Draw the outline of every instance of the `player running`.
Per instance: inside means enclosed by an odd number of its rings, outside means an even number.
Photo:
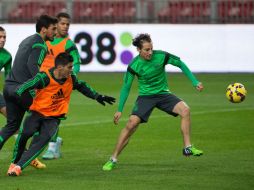
[[[61,119],[65,118],[66,114],[67,114],[70,100],[70,96],[73,90],[76,89],[84,95],[99,102],[101,104],[105,106],[105,103],[112,104],[115,102],[115,98],[98,94],[97,92],[84,82],[77,79],[76,75],[72,74],[73,58],[67,53],[60,53],[55,60],[55,67],[44,72],[40,72],[33,78],[22,84],[17,90],[18,97],[32,89],[38,89],[36,96],[30,108],[30,115],[27,116],[24,122],[24,127],[20,130],[18,138],[15,145],[13,161],[9,168],[8,173],[9,176],[19,176],[24,168],[35,158],[41,153],[51,138],[57,134],[59,124]],[[28,150],[24,152],[25,147],[28,140],[35,132],[39,132],[38,140],[32,142]]]

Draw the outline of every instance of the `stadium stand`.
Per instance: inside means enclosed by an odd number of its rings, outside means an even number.
[[[130,23],[134,22],[135,16],[136,15],[135,2],[133,1],[93,1],[89,2],[83,1],[74,1],[73,4],[73,16],[74,22],[98,23],[116,23],[114,22],[121,23]]]
[[[66,11],[66,7],[65,2],[61,1],[26,1],[24,2],[22,1],[17,3],[17,7],[16,7],[12,10],[10,12],[8,16],[8,22],[13,23],[20,22],[27,23],[34,22],[37,17],[42,14],[44,14],[46,13],[50,15],[54,15],[58,12],[62,11]]]
[[[254,1],[248,1],[222,1],[218,2],[218,12],[219,22],[222,23],[253,23],[254,19]]]
[[[210,20],[211,10],[210,5],[210,1],[169,1],[166,7],[159,11],[158,15],[158,19],[160,23],[208,23]]]
[[[191,23],[198,23],[202,24],[207,23],[254,23],[254,0],[75,0],[71,1],[63,0],[46,0],[42,1],[36,0],[29,0],[17,1],[17,2],[9,12],[8,14],[7,22],[12,23],[27,23],[34,22],[35,18],[44,13],[54,15],[60,11],[67,11],[72,14],[73,22],[76,23],[133,23],[137,22],[152,23]],[[67,6],[67,2],[71,2],[71,6]]]

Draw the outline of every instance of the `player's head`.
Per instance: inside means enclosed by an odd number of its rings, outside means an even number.
[[[4,47],[6,40],[6,32],[4,28],[0,26],[0,49]]]
[[[69,14],[64,12],[59,12],[61,13],[58,13],[56,17],[57,17],[58,21],[57,26],[57,37],[64,37],[68,35],[69,25],[70,27],[70,22],[71,18]]]
[[[36,32],[41,34],[42,38],[46,41],[46,40],[53,41],[54,37],[56,34],[56,25],[58,21],[57,18],[49,16],[50,15],[42,15],[37,19],[36,26]]]
[[[68,53],[65,52],[58,54],[55,59],[55,67],[58,72],[58,73],[61,79],[62,78],[68,78],[71,73],[72,73],[73,63],[73,57]]]
[[[146,33],[142,33],[142,34],[137,35],[133,40],[132,44],[137,47],[137,49],[140,55],[140,57],[146,60],[150,60],[152,57],[153,50],[153,46],[152,41],[150,35]]]

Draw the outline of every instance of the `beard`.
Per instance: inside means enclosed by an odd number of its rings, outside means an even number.
[[[54,39],[54,37],[50,38],[51,37],[46,36],[45,41],[51,41],[51,43]]]

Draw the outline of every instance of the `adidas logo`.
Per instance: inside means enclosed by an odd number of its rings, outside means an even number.
[[[65,98],[64,97],[64,95],[62,89],[60,89],[57,93],[50,97],[53,99]]]

